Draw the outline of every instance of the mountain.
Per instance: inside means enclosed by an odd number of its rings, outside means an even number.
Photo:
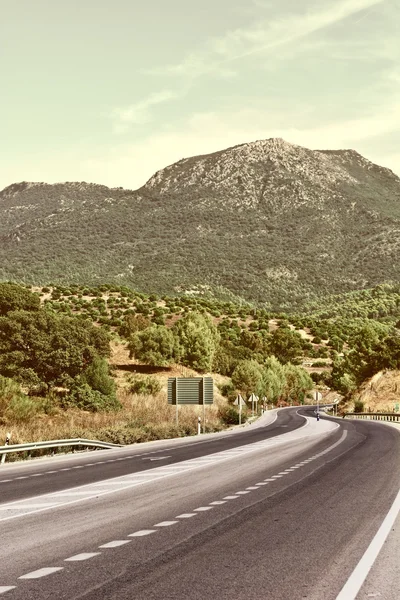
[[[11,279],[30,283],[71,282],[93,284],[112,282],[131,286],[142,291],[170,294],[188,291],[263,302],[274,308],[289,308],[325,293],[338,293],[400,278],[400,179],[392,171],[374,164],[353,150],[313,151],[276,138],[240,145],[211,154],[184,159],[159,171],[139,190],[133,191],[80,182],[51,185],[25,182],[11,185],[0,192],[0,279]]]

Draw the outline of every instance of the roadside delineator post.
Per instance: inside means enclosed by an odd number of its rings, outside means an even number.
[[[8,446],[11,438],[11,433],[7,433],[6,436],[6,438],[5,445]],[[6,453],[3,453],[1,458],[1,462],[0,464],[4,464],[4,463],[6,459]]]

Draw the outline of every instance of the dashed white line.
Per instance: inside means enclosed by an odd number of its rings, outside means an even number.
[[[42,568],[32,572],[26,574],[19,577],[18,579],[37,579],[48,575],[61,570],[64,568],[62,567],[51,567],[49,568]]]
[[[257,486],[261,486],[268,485],[268,482],[260,482],[255,485]]]
[[[196,516],[196,513],[184,513],[174,517],[178,519],[183,519],[190,518]]]
[[[15,589],[16,586],[0,586],[0,594],[2,594],[13,589]]]
[[[195,509],[194,510],[194,511],[199,512],[204,512],[212,509],[214,507],[210,506],[201,506],[203,507],[199,507]]]
[[[116,540],[109,542],[98,547],[101,548],[114,548],[119,547],[126,544],[131,542],[133,540]]]
[[[243,490],[245,491],[239,491],[235,493],[238,495],[244,495],[250,493],[249,491]]]
[[[100,552],[93,552],[91,553],[81,553],[65,559],[65,561],[71,562],[82,561],[87,560],[101,554]]]
[[[226,501],[224,500],[218,500],[220,501],[216,501],[210,502],[210,505],[221,505],[226,503]]]
[[[149,535],[156,532],[156,530],[140,530],[138,531],[128,535],[128,537],[141,537]]]
[[[259,488],[256,486],[250,486],[245,489],[247,490],[251,490],[249,491],[253,490],[257,490]]]
[[[230,495],[232,496],[227,496],[223,498],[225,500],[229,500],[238,498],[238,496],[236,495]]]
[[[175,524],[179,522],[177,521],[163,521],[154,525],[156,527],[167,527]]]

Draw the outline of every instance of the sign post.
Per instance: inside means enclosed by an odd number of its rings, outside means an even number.
[[[319,391],[315,391],[313,394],[313,397],[317,404],[317,420],[319,420],[319,404],[322,399],[322,395]]]
[[[252,405],[252,416],[254,416],[254,402],[257,402],[258,400],[257,396],[253,393],[252,393],[249,398],[248,401],[251,401]]]
[[[246,404],[241,395],[239,394],[236,398],[233,404],[239,406],[239,425],[241,425],[241,420],[242,406],[246,405]]]

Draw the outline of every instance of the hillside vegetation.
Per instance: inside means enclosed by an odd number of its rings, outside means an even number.
[[[190,291],[196,295],[236,302],[256,302],[267,310],[291,312],[302,310],[307,302],[332,293],[337,294],[400,279],[398,256],[400,241],[400,179],[389,170],[375,165],[352,150],[335,151],[312,151],[276,138],[237,146],[207,155],[188,158],[159,171],[140,190],[132,191],[81,182],[50,185],[43,183],[16,183],[0,192],[0,279],[32,284],[85,285],[96,286],[106,283],[128,286],[146,293],[175,295]]]
[[[386,285],[341,296],[329,297],[311,305],[303,314],[272,313],[256,306],[187,296],[173,297],[142,294],[124,286],[52,286],[32,288],[3,282],[0,286],[0,437],[11,428],[14,442],[46,438],[95,437],[122,443],[196,433],[199,410],[182,406],[179,427],[175,425],[175,409],[167,404],[166,391],[168,377],[210,374],[214,377],[216,402],[207,412],[207,431],[213,431],[237,422],[239,413],[232,403],[238,392],[246,397],[254,392],[270,406],[310,402],[310,391],[317,386],[326,394],[329,389],[344,398],[342,407],[352,406],[362,383],[380,371],[400,368],[399,306],[397,284]]]

